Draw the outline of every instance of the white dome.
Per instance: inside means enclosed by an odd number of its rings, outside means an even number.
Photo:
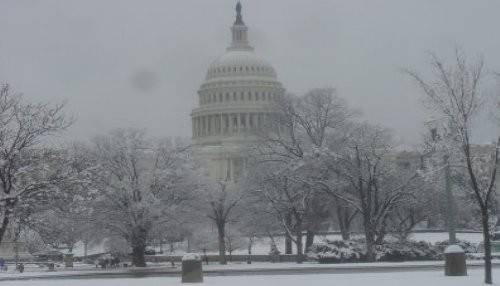
[[[276,78],[276,73],[273,67],[266,61],[259,57],[251,50],[228,50],[226,53],[219,57],[209,66],[206,78],[207,80],[216,78],[232,76],[259,76]]]

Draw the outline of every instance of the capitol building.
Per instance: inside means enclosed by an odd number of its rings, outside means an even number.
[[[238,1],[236,8],[236,19],[231,29],[232,41],[224,54],[214,60],[209,66],[205,80],[201,85],[198,91],[198,107],[192,110],[192,136],[195,147],[195,154],[212,178],[221,179],[231,182],[237,181],[245,168],[250,147],[256,145],[258,138],[257,133],[263,130],[276,114],[277,110],[274,103],[284,94],[284,88],[277,78],[276,71],[267,61],[256,55],[248,40],[248,28],[243,21],[241,11],[241,5]]]

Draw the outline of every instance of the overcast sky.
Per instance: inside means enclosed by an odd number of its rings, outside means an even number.
[[[230,41],[230,29],[235,17],[235,0],[71,0],[0,0],[0,83],[9,82],[15,91],[22,92],[27,99],[53,102],[68,100],[67,112],[75,116],[78,122],[67,131],[66,138],[86,139],[118,127],[145,127],[153,136],[191,136],[190,110],[197,105],[196,94],[211,61],[224,52]],[[301,95],[311,88],[332,87],[354,107],[360,109],[368,121],[390,127],[407,145],[420,139],[425,115],[420,104],[419,92],[400,68],[410,68],[426,73],[429,69],[427,51],[432,51],[449,60],[456,46],[461,46],[471,60],[480,54],[484,56],[488,70],[500,70],[500,1],[422,0],[345,0],[341,1],[299,0],[243,0],[243,18],[249,29],[249,38],[257,53],[269,61],[275,68],[287,91]],[[477,140],[489,140],[494,137],[492,127],[482,127]]]

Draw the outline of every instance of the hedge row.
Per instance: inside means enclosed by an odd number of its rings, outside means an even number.
[[[422,241],[417,242],[413,241],[403,242],[384,242],[383,244],[375,246],[375,260],[389,262],[413,261],[432,260],[443,260],[443,251],[449,243],[445,241],[434,244],[435,245]],[[310,248],[307,254],[309,259],[318,261],[320,263],[333,263],[356,262],[366,261],[365,248],[364,240],[350,240],[346,241],[338,240],[326,240],[325,242],[313,244]],[[466,253],[471,252],[475,252],[475,247],[471,243],[463,241],[456,242],[464,249]]]

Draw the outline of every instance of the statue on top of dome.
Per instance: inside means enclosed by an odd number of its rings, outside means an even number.
[[[236,6],[236,10],[237,14],[235,23],[233,24],[236,25],[244,25],[244,21],[243,23],[241,12],[242,6],[240,2],[241,1],[238,1]]]

